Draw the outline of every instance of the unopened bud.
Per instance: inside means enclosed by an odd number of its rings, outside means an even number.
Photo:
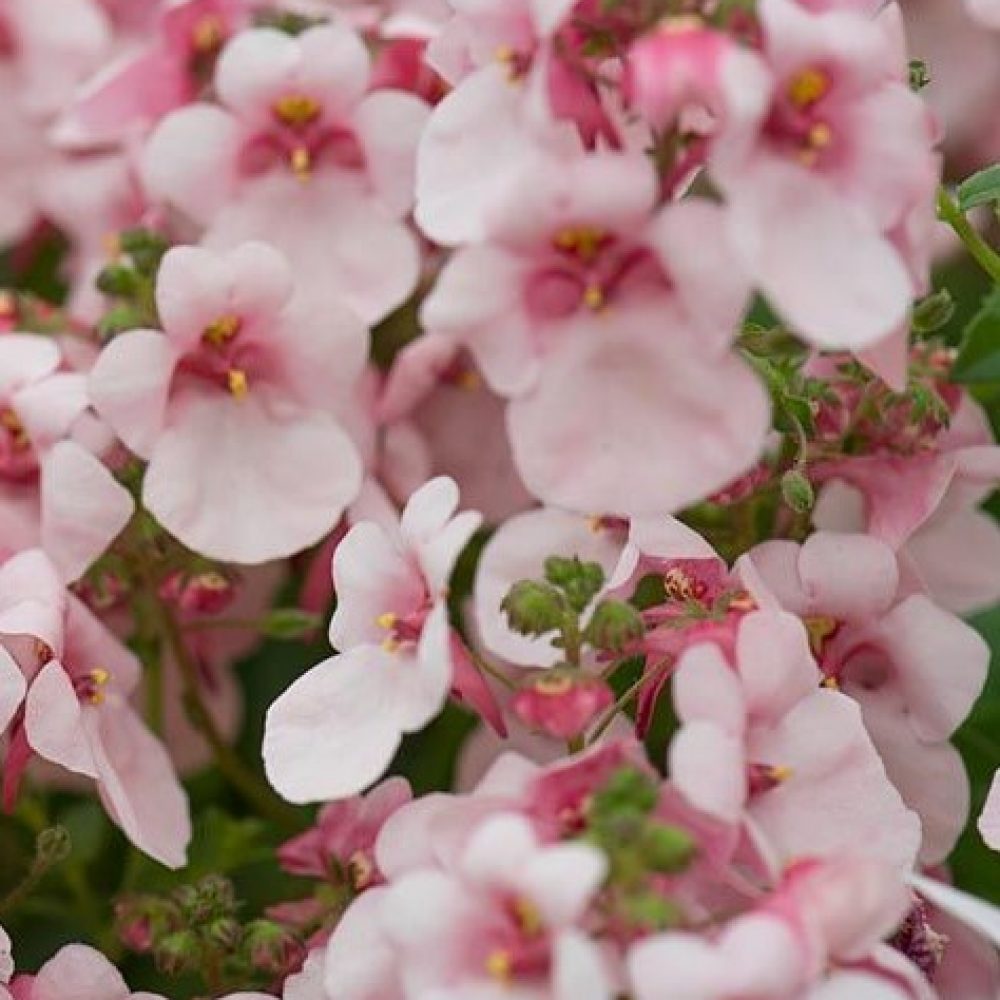
[[[680,925],[683,919],[683,913],[675,902],[653,891],[644,891],[629,895],[624,901],[625,915],[634,928],[646,932],[662,931]]]
[[[642,617],[636,609],[625,602],[614,600],[606,600],[597,605],[585,632],[585,637],[598,650],[620,653],[643,637],[645,629]]]
[[[272,975],[280,975],[297,965],[304,955],[305,949],[303,944],[291,930],[271,921],[262,919],[253,921],[246,927],[245,945],[251,964],[257,969]]]
[[[815,491],[809,479],[799,469],[792,469],[785,473],[781,481],[782,496],[787,506],[797,513],[802,514],[810,513],[815,504]]]
[[[564,605],[562,597],[551,585],[529,580],[523,580],[514,584],[503,600],[501,607],[506,614],[511,628],[515,631],[525,635],[538,637],[559,629],[563,621]]]
[[[954,315],[955,307],[954,301],[948,289],[941,289],[923,299],[914,307],[912,318],[912,326],[914,331],[919,334],[928,334],[936,332],[946,325]]]
[[[122,231],[118,236],[118,243],[122,251],[129,255],[138,271],[147,276],[152,276],[156,271],[163,256],[166,252],[169,245],[163,236],[151,230],[139,228]]]
[[[597,562],[583,562],[577,557],[568,558],[556,556],[551,556],[545,560],[545,577],[548,582],[563,591],[567,598],[571,607],[578,612],[582,612],[599,592],[604,584],[605,577],[603,569]]]
[[[237,946],[242,938],[242,928],[236,920],[230,917],[222,917],[208,923],[203,930],[203,938],[211,944],[228,950]]]
[[[37,864],[48,868],[60,863],[70,856],[72,849],[72,839],[68,829],[60,824],[41,831],[37,836],[35,847]]]
[[[575,673],[554,670],[530,680],[514,697],[511,706],[516,716],[528,726],[558,739],[567,740],[576,738],[583,734],[596,717],[613,703],[614,695],[607,683],[601,679]]]
[[[195,969],[199,965],[201,949],[197,936],[193,930],[181,930],[166,935],[154,945],[153,955],[157,968],[166,975],[173,976]]]
[[[611,776],[605,785],[595,794],[591,808],[591,815],[597,822],[604,822],[623,814],[637,814],[648,815],[655,807],[659,797],[657,784],[650,776],[633,767],[624,767]]]
[[[643,860],[650,869],[660,874],[673,874],[686,870],[696,855],[696,846],[694,840],[686,831],[677,827],[652,822],[643,833],[640,847]]]
[[[133,268],[123,264],[111,264],[102,269],[94,280],[99,291],[106,295],[127,298],[135,294],[139,289],[141,282],[141,278]]]
[[[261,626],[261,632],[268,637],[283,640],[295,640],[314,634],[319,628],[321,624],[320,616],[298,608],[289,607],[272,609],[263,620]]]

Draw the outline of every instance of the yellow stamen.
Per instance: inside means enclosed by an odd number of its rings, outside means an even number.
[[[601,533],[604,529],[604,520],[602,516],[589,516],[586,520],[587,525],[594,534]]]
[[[102,247],[106,257],[110,260],[114,260],[120,257],[122,252],[121,249],[120,237],[118,233],[112,231],[104,234],[102,238]]]
[[[388,630],[393,628],[397,621],[397,615],[392,612],[385,612],[376,618],[376,624],[381,628]]]
[[[94,689],[90,692],[88,699],[91,704],[98,706],[104,703],[105,699],[105,695],[102,689],[107,685],[111,678],[110,672],[103,668],[95,668],[89,672],[89,677]]]
[[[473,391],[482,387],[482,380],[478,373],[472,370],[464,370],[455,378],[455,383],[458,387],[467,391]]]
[[[818,122],[811,127],[808,134],[808,137],[811,147],[817,150],[827,148],[830,144],[832,140],[832,131],[829,125],[822,122]]]
[[[24,450],[28,448],[30,443],[25,427],[15,411],[9,408],[3,408],[0,412],[0,426],[9,432],[13,446],[17,450]]]
[[[768,769],[768,777],[775,782],[780,784],[786,782],[793,776],[794,772],[792,768],[783,764],[778,766],[773,766]]]
[[[823,688],[834,691],[840,691],[840,684],[836,677],[831,676],[824,679],[821,684]]]
[[[810,648],[815,656],[821,656],[827,641],[837,630],[838,624],[837,620],[829,616],[808,616],[803,620],[808,634]]]
[[[521,932],[528,937],[538,936],[544,929],[544,922],[538,908],[529,900],[519,896],[512,904],[512,910]]]
[[[556,248],[574,254],[586,262],[592,262],[597,256],[606,237],[606,233],[599,228],[587,226],[568,227],[555,235],[553,242]]]
[[[593,311],[599,311],[605,306],[605,296],[602,288],[596,285],[592,285],[587,287],[584,293],[583,298],[585,305]]]
[[[352,886],[356,891],[360,891],[371,885],[375,871],[374,866],[371,860],[365,852],[358,850],[348,860],[346,867]]]
[[[571,678],[565,675],[558,675],[550,677],[544,676],[535,681],[533,686],[539,693],[550,696],[557,696],[567,693],[572,689],[573,685]]]
[[[381,647],[386,653],[396,653],[400,648],[400,643],[396,640],[390,637],[383,640]]]
[[[504,950],[497,950],[490,953],[485,962],[485,970],[490,977],[502,982],[509,982],[512,977],[513,962],[510,953]]]
[[[245,372],[239,369],[231,369],[227,374],[227,387],[232,396],[238,400],[245,399],[249,392],[249,385],[247,376]]]
[[[292,150],[289,161],[292,171],[299,180],[303,181],[308,180],[311,175],[312,169],[312,156],[307,148],[299,146]]]
[[[315,122],[321,112],[321,105],[313,98],[303,94],[289,94],[277,100],[272,107],[275,115],[283,124],[296,129],[303,128]]]
[[[203,342],[213,347],[220,348],[235,338],[242,326],[242,321],[240,317],[234,314],[225,314],[216,319],[203,330],[202,337]]]
[[[827,94],[830,88],[830,79],[824,72],[813,67],[809,67],[796,74],[789,82],[787,86],[787,95],[792,104],[800,110],[804,110],[813,106]]]
[[[674,566],[663,575],[663,583],[666,596],[674,600],[684,601],[696,598],[696,590],[694,581],[686,572]]]
[[[206,15],[197,22],[191,33],[191,43],[195,51],[200,54],[210,54],[216,52],[221,46],[225,38],[224,24],[217,15]]]

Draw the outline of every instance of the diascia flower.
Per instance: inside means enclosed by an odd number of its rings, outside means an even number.
[[[255,29],[238,34],[221,52],[213,82],[221,104],[199,103],[170,113],[151,135],[143,154],[144,176],[151,193],[205,229],[204,242],[215,247],[232,247],[246,240],[266,239],[290,258],[302,286],[323,290],[333,287],[366,322],[378,322],[409,296],[418,279],[419,255],[416,240],[403,221],[412,204],[415,148],[428,111],[424,103],[412,95],[390,89],[369,91],[370,59],[362,40],[342,23],[314,27],[295,38],[274,29]]]
[[[299,679],[269,709],[264,744],[264,759],[270,781],[288,799],[301,802],[343,798],[364,789],[383,775],[404,734],[421,729],[440,712],[453,685],[463,686],[455,640],[448,622],[446,589],[456,558],[480,524],[480,516],[472,511],[455,514],[459,498],[455,482],[441,477],[425,485],[410,498],[397,527],[368,521],[357,524],[337,547],[333,566],[338,605],[330,624],[330,641],[340,652]]]
[[[156,300],[163,331],[133,330],[118,336],[105,348],[91,372],[89,387],[94,406],[131,450],[149,462],[143,485],[144,503],[160,522],[190,548],[212,557],[242,563],[259,563],[293,553],[318,541],[332,528],[361,486],[361,460],[337,417],[364,365],[368,338],[363,326],[328,287],[297,288],[292,271],[280,254],[268,245],[251,243],[222,254],[191,247],[174,248],[164,259],[157,279]]]

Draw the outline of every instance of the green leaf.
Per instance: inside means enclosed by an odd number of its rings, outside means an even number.
[[[961,347],[952,372],[953,380],[965,383],[983,383],[1000,381],[1000,289],[995,289],[984,301],[980,310],[966,328]]]
[[[962,212],[966,212],[980,205],[1000,202],[1000,164],[996,164],[973,175],[960,184],[957,191],[958,205]]]

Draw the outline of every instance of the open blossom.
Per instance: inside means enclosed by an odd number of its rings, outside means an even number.
[[[56,338],[32,334],[9,333],[0,338],[0,495],[4,507],[0,519],[0,558],[42,544],[66,581],[75,581],[124,527],[135,508],[131,497],[87,446],[101,443],[103,434],[88,408],[85,374],[65,369],[63,355]]]
[[[819,673],[810,655],[805,627],[793,617],[760,610],[745,617],[739,627],[732,665],[714,645],[697,645],[681,656],[674,682],[675,707],[683,725],[669,748],[670,773],[674,782],[696,807],[729,822],[746,820],[752,836],[759,831],[783,861],[808,854],[837,856],[862,837],[869,852],[904,868],[912,864],[920,841],[919,824],[888,780],[857,709],[845,695],[818,688]],[[829,815],[842,816],[843,823],[830,824]]]
[[[922,859],[933,864],[947,855],[964,825],[969,806],[968,782],[960,756],[947,741],[970,711],[985,682],[989,651],[983,639],[970,627],[920,593],[902,586],[896,559],[890,547],[869,536],[819,532],[800,546],[788,541],[766,541],[741,560],[738,569],[757,601],[766,607],[778,605],[802,618],[809,628],[812,646],[823,677],[859,702],[866,724],[891,778],[909,804],[920,814],[923,824]]]
[[[94,780],[107,812],[137,846],[170,867],[182,867],[191,830],[186,799],[165,750],[128,701],[140,680],[141,662],[66,588],[55,569],[41,550],[29,550],[8,560],[0,569],[0,630],[7,673],[12,665],[21,670],[23,702],[16,710],[9,732],[11,748],[4,772],[5,799],[11,803],[26,765],[33,755]],[[9,700],[4,715],[11,716]]]
[[[199,553],[236,562],[259,563],[293,553],[318,541],[334,525],[361,485],[360,459],[337,417],[363,367],[368,336],[358,321],[327,288],[296,289],[291,268],[273,248],[257,242],[220,254],[187,246],[169,251],[160,269],[155,296],[164,332],[137,329],[118,336],[104,349],[91,374],[89,388],[94,405],[130,449],[149,462],[142,489],[145,504],[168,530]]]
[[[300,287],[336,291],[366,322],[378,322],[407,298],[417,283],[419,256],[416,240],[403,221],[412,204],[413,160],[417,138],[426,118],[426,106],[414,96],[389,89],[369,91],[370,57],[361,39],[342,23],[314,27],[295,38],[274,29],[255,29],[239,33],[221,52],[213,82],[221,104],[198,103],[170,113],[151,135],[143,153],[144,177],[151,193],[205,229],[204,243],[225,249],[249,240],[266,239],[290,258]]]
[[[404,734],[419,730],[440,712],[453,685],[463,681],[456,668],[458,643],[448,624],[446,589],[456,558],[481,523],[475,512],[455,513],[459,499],[455,482],[442,477],[429,483],[411,497],[397,526],[361,521],[336,548],[333,571],[338,604],[330,625],[330,641],[340,653],[320,664],[292,685],[269,709],[263,754],[271,782],[286,798],[302,802],[346,797],[367,787],[384,773]]]
[[[790,0],[763,0],[759,12],[763,34],[762,58],[756,66],[741,60],[726,77],[731,113],[709,156],[709,170],[725,192],[734,239],[756,284],[797,331],[820,347],[865,348],[890,336],[904,321],[912,298],[924,290],[925,276],[912,274],[897,241],[914,209],[930,215],[936,162],[931,149],[932,132],[924,105],[909,89],[901,49],[889,16],[872,19],[849,10],[808,11]],[[777,212],[784,224],[772,225]]]

